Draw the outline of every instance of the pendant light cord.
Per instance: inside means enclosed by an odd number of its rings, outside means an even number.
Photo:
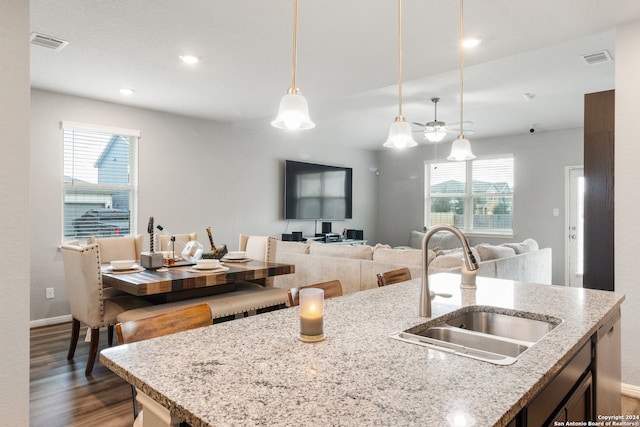
[[[463,18],[463,0],[460,0],[460,33],[459,48],[460,50],[459,54],[460,58],[460,135],[464,138],[463,125],[463,79],[464,57],[463,34],[463,27],[464,23]]]
[[[293,17],[293,50],[292,73],[292,82],[291,93],[297,93],[296,78],[297,54],[297,32],[298,10],[298,0],[294,0]]]
[[[402,104],[402,0],[398,0],[398,85],[399,117],[403,117]]]

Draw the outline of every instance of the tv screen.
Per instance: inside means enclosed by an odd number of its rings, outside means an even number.
[[[307,163],[285,160],[285,219],[320,220],[318,219],[337,220],[348,219],[352,218],[352,168]]]

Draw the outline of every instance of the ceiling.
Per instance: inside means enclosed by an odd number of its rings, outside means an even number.
[[[214,120],[274,135],[288,133],[269,126],[277,113],[279,101],[291,84],[293,0],[235,0],[231,2],[198,0],[31,0],[31,30],[70,42],[62,51],[31,46],[31,77],[32,87],[178,114]],[[583,123],[583,94],[614,88],[614,63],[586,66],[579,56],[605,49],[615,58],[615,25],[640,18],[639,0],[468,0],[465,4],[465,35],[481,37],[481,45],[464,53],[464,121],[471,121],[469,138],[473,141],[495,136],[578,127]],[[320,144],[339,144],[381,150],[390,125],[398,112],[397,2],[393,0],[299,0],[297,85],[307,100],[316,129],[298,132],[293,138]],[[459,35],[459,2],[454,0],[405,0],[403,4],[403,113],[409,122],[425,122],[433,119],[432,97],[439,96],[438,119],[450,123],[459,121],[459,61],[457,42]],[[177,57],[188,52],[202,58],[195,67],[184,64]],[[133,88],[136,92],[127,98],[118,92],[121,87]],[[535,93],[535,99],[526,102],[523,93]],[[422,144],[427,143],[419,132],[415,139]]]

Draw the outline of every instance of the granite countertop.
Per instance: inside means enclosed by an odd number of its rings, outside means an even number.
[[[455,421],[477,426],[506,425],[595,332],[603,319],[614,312],[624,299],[623,295],[602,291],[525,283],[477,277],[478,290],[460,290],[460,276],[452,274],[430,275],[431,290],[453,294],[452,298],[437,297],[433,302],[434,318],[468,305],[490,305],[561,318],[563,322],[521,355],[513,365],[501,366],[390,339],[389,334],[424,323],[430,319],[418,317],[419,280],[369,290],[325,301],[325,341],[309,344],[298,340],[299,308],[285,309],[155,339],[102,350],[101,363],[194,426],[217,425],[303,425],[328,426],[398,425],[445,426]]]

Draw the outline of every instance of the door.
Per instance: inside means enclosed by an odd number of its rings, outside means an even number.
[[[584,241],[584,170],[582,166],[572,166],[567,168],[567,202],[566,210],[567,214],[566,223],[566,285],[572,287],[583,287],[583,281]]]

